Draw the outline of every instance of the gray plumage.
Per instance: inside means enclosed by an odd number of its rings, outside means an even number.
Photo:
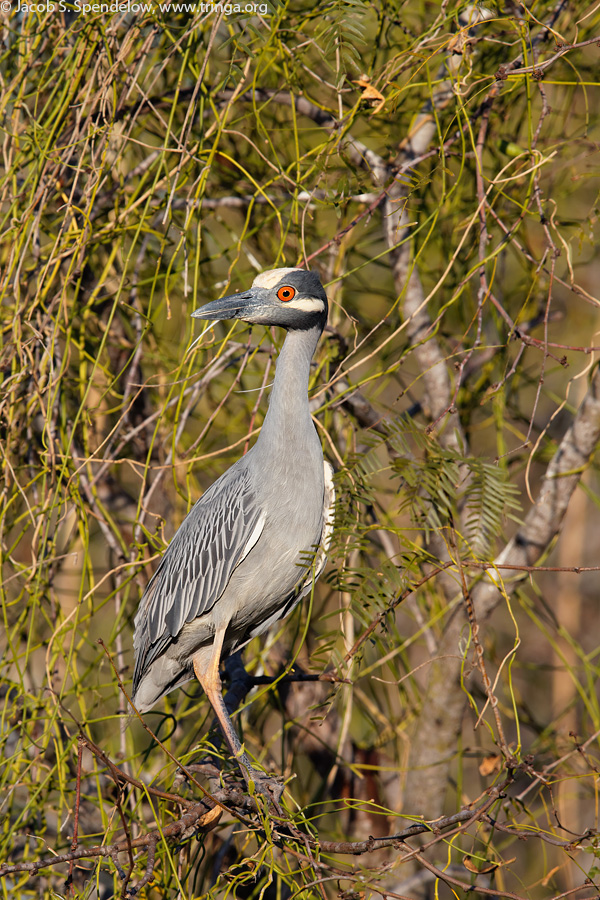
[[[267,415],[255,445],[211,486],[191,510],[168,547],[143,596],[135,620],[133,702],[141,712],[150,708],[165,694],[193,677],[195,671],[225,727],[220,711],[219,661],[283,618],[310,589],[323,566],[331,529],[333,504],[332,469],[323,459],[320,443],[308,407],[308,384],[311,360],[327,318],[327,299],[317,273],[295,268],[274,270],[259,275],[249,291],[218,300],[193,313],[203,319],[239,318],[252,323],[283,326],[288,331],[278,362]],[[235,754],[248,770],[248,761],[232,734],[226,735]]]

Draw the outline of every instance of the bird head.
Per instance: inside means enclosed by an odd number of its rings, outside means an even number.
[[[249,290],[223,297],[205,305],[192,313],[193,317],[208,320],[240,319],[251,324],[275,325],[294,330],[302,330],[325,326],[328,308],[327,297],[317,271],[298,268],[280,268],[264,272],[257,276]]]

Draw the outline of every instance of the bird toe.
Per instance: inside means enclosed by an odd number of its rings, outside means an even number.
[[[248,772],[246,780],[250,794],[258,793],[262,796],[278,810],[279,808],[279,802],[284,789],[284,779],[279,776],[270,776],[254,769]]]

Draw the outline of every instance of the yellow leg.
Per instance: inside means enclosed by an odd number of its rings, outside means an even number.
[[[226,629],[216,631],[211,654],[207,664],[200,654],[193,658],[194,671],[215,712],[225,738],[232,754],[239,759],[245,754],[233,725],[226,709],[222,695],[222,688],[219,670],[221,653]]]
[[[193,659],[194,671],[213,708],[226,741],[232,754],[236,758],[243,776],[247,784],[253,782],[256,788],[276,805],[283,789],[280,783],[254,768],[250,759],[244,750],[228,713],[222,694],[222,687],[219,671],[220,661],[226,628],[216,630],[211,652],[207,662],[206,654],[201,652],[195,655]]]

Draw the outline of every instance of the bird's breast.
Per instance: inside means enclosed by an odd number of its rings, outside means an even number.
[[[236,609],[231,624],[238,633],[254,628],[260,621],[265,621],[287,601],[294,589],[306,576],[313,552],[320,542],[323,528],[324,471],[322,454],[319,446],[317,455],[272,460],[269,470],[261,469],[255,490],[261,508],[266,511],[265,524],[259,540],[233,573],[225,591]]]

